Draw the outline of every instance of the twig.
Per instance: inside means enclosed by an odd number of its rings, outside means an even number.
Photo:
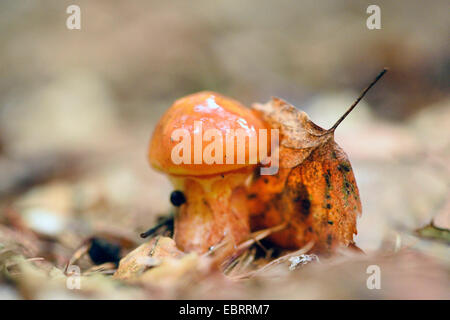
[[[64,273],[66,274],[68,270],[69,267],[77,261],[88,252],[91,245],[90,240],[91,239],[88,239],[83,242],[74,253],[67,263],[64,269]]]
[[[103,264],[94,266],[89,269],[85,272],[84,271],[83,275],[88,275],[97,273],[108,274],[113,273],[116,271],[116,267],[115,264],[111,262],[108,262]]]
[[[146,238],[153,234],[161,228],[165,226],[170,227],[172,224],[173,226],[174,218],[172,217],[168,217],[161,222],[155,226],[151,228],[145,232],[140,234],[141,239],[142,238]]]
[[[254,244],[274,233],[282,230],[287,227],[287,223],[282,223],[280,225],[255,232],[250,235],[248,240],[245,241],[238,245],[233,255],[223,263],[223,270],[231,270],[233,264],[236,263],[236,264],[240,261],[237,261],[244,251]]]
[[[327,130],[326,134],[331,133],[329,132],[334,132],[335,130],[339,125],[357,105],[365,95],[375,84],[388,70],[387,68],[384,68],[378,75],[369,85],[366,89],[364,89],[360,95],[356,100],[350,107],[337,121],[331,128]]]
[[[258,231],[251,234],[249,239],[243,242],[237,247],[237,251],[240,251],[245,249],[251,246],[252,244],[257,243],[261,240],[265,238],[273,233],[283,230],[287,225],[287,223],[284,223],[277,226]]]
[[[262,272],[266,271],[272,267],[276,265],[280,264],[286,261],[291,257],[296,256],[303,254],[306,254],[312,248],[314,244],[313,242],[309,242],[302,248],[294,252],[287,254],[272,261],[268,263],[259,269],[256,270],[248,273],[232,277],[235,280],[241,279],[250,278]]]

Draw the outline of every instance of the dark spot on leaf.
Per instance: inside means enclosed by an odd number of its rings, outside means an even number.
[[[350,187],[351,187],[349,183],[347,182],[346,181],[343,185],[343,191],[346,197],[347,200],[347,196],[350,195]]]
[[[300,183],[297,187],[290,192],[290,199],[295,203],[296,211],[299,211],[302,215],[307,216],[309,215],[311,206],[311,203],[309,199],[309,194],[307,190],[305,185],[301,184]]]
[[[332,243],[332,235],[330,234],[328,234],[327,239],[327,243],[330,247]]]
[[[331,207],[331,204],[328,203],[326,206],[327,209],[331,209],[332,205]]]
[[[342,172],[350,172],[350,170],[351,170],[349,165],[344,163],[342,163],[338,165],[338,170]]]
[[[309,200],[307,199],[303,199],[305,200],[302,200],[301,204],[303,209],[309,213],[309,211],[311,204]]]
[[[325,179],[328,190],[331,186],[331,182],[330,181],[331,175],[329,170],[328,169],[326,174],[323,174],[323,175]]]
[[[329,219],[328,224],[333,225],[333,221],[330,221]]]

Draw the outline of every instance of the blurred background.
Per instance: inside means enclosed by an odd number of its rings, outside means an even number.
[[[390,70],[337,130],[335,139],[347,153],[353,165],[363,204],[363,214],[359,221],[357,243],[366,252],[378,252],[393,242],[397,248],[410,238],[416,251],[439,259],[437,271],[444,279],[422,283],[425,288],[411,297],[448,297],[449,246],[414,238],[416,231],[434,220],[441,229],[449,229],[450,195],[450,42],[449,1],[436,0],[431,3],[418,0],[376,1],[236,1],[149,1],[139,0],[121,1],[3,0],[0,4],[0,166],[0,255],[13,252],[27,258],[42,257],[41,266],[63,268],[78,247],[91,236],[119,239],[125,248],[132,248],[143,242],[137,235],[152,226],[160,215],[167,215],[172,209],[168,200],[172,187],[165,177],[149,168],[146,158],[147,145],[154,125],[175,99],[197,91],[212,90],[233,97],[248,106],[255,102],[266,102],[272,96],[282,97],[308,113],[314,122],[326,128],[332,125],[383,67]],[[0,298],[29,298],[64,297],[69,293],[25,287],[26,295],[14,285],[2,285],[0,275]],[[372,3],[381,7],[381,31],[366,28],[367,8]],[[71,3],[81,7],[81,30],[68,30],[66,9]],[[278,297],[334,297],[330,290],[317,290],[310,294],[280,293]],[[336,297],[367,297],[368,292],[340,291],[338,282]],[[382,292],[381,297],[409,297],[395,285],[393,290]],[[98,297],[111,297],[101,292]]]

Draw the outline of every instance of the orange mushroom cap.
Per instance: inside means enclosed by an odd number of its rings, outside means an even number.
[[[238,163],[237,157],[238,148],[235,137],[234,144],[234,159],[232,164],[226,164],[226,135],[229,130],[243,129],[248,137],[254,137],[258,139],[259,129],[267,129],[266,124],[251,110],[245,107],[237,101],[214,92],[205,91],[189,95],[178,100],[168,109],[157,124],[150,142],[148,156],[150,164],[157,169],[172,175],[189,176],[200,176],[220,174],[240,169],[249,166],[249,138],[245,139],[245,163]],[[222,134],[223,156],[222,163],[207,164],[204,160],[199,164],[194,164],[194,149],[200,146],[195,144],[194,133],[194,125],[198,120],[202,125],[202,135],[209,129],[216,129]],[[172,158],[172,150],[181,141],[174,141],[171,137],[175,129],[186,129],[190,134],[191,159],[190,163],[175,164]],[[210,141],[202,141],[201,151],[203,156],[204,150],[214,139]],[[270,133],[267,138],[270,139]]]

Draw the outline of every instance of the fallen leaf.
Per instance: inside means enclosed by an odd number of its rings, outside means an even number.
[[[168,288],[189,288],[201,279],[211,275],[222,276],[219,270],[216,266],[215,260],[205,255],[200,256],[195,253],[183,253],[177,248],[173,239],[166,237],[158,236],[143,244],[133,251],[120,261],[119,267],[113,277],[119,280],[126,281],[131,284],[139,284],[157,290],[165,290]]]
[[[440,228],[436,226],[432,223],[430,223],[430,224],[424,227],[419,229],[416,231],[417,233],[420,237],[432,239],[444,242],[445,243],[450,244],[450,230],[448,229]]]
[[[140,282],[154,286],[170,287],[179,286],[197,277],[196,274],[199,274],[199,256],[195,253],[190,253],[178,258],[173,258],[169,257],[164,260],[161,265],[150,269],[144,272],[140,278]]]
[[[306,114],[281,99],[274,98],[265,105],[256,104],[252,107],[274,128],[278,128],[280,132],[279,169],[277,175],[267,176],[256,175],[250,186],[248,199],[253,229],[269,228],[287,222],[288,226],[283,230],[275,233],[269,237],[276,244],[285,248],[300,248],[313,241],[315,251],[329,251],[341,245],[348,246],[354,244],[353,237],[357,232],[356,219],[361,213],[361,201],[352,168],[347,156],[334,140],[334,128],[326,130],[314,124]]]
[[[125,280],[132,280],[136,279],[148,269],[152,267],[160,265],[165,258],[180,258],[185,254],[177,248],[173,239],[166,237],[158,236],[141,245],[127,255],[122,259],[120,261],[118,269],[114,275],[114,278]]]

